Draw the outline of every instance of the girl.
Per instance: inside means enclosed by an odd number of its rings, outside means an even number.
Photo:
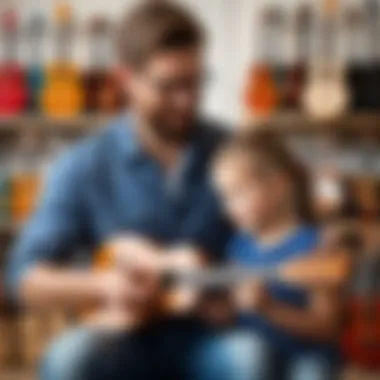
[[[320,232],[314,221],[312,212],[308,177],[305,170],[280,142],[266,132],[235,137],[227,143],[216,157],[213,173],[214,182],[225,209],[238,231],[232,241],[228,253],[229,257],[239,265],[250,266],[259,265],[273,267],[308,254],[320,245]],[[295,380],[327,380],[333,378],[338,364],[338,351],[335,346],[339,324],[339,296],[335,290],[325,288],[305,289],[280,281],[245,283],[236,291],[236,299],[241,311],[241,323],[255,333],[257,346],[256,357],[251,358],[254,365],[253,380],[265,380],[269,378]]]

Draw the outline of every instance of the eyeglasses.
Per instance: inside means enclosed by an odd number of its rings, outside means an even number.
[[[205,85],[210,82],[211,76],[208,72],[206,72],[199,75],[191,75],[174,78],[150,78],[147,76],[145,76],[145,80],[159,93],[165,96],[175,95],[176,94],[186,92],[195,92]]]

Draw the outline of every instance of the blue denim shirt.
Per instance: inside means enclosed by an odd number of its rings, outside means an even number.
[[[208,165],[213,152],[222,137],[221,132],[201,122],[197,126],[184,158],[174,178],[169,179],[159,163],[147,154],[139,144],[132,126],[133,120],[131,116],[124,116],[112,122],[108,127],[97,134],[82,141],[61,157],[53,168],[38,208],[19,236],[9,254],[9,265],[6,273],[9,290],[15,294],[20,279],[28,268],[40,262],[59,263],[67,262],[78,249],[84,250],[89,263],[95,248],[116,233],[135,232],[155,239],[164,244],[189,243],[197,245],[211,254],[222,255],[230,234],[229,226],[222,218],[216,199],[209,183]]]

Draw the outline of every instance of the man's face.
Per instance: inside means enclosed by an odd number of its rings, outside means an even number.
[[[136,109],[155,131],[159,136],[173,142],[181,142],[186,140],[191,132],[196,114],[203,77],[203,70],[201,53],[193,49],[184,49],[159,53],[153,56],[140,70],[132,69],[128,81],[128,93],[132,107]]]

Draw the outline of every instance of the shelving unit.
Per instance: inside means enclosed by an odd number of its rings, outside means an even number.
[[[19,231],[22,226],[18,224],[9,222],[2,221],[4,222],[0,222],[0,237],[11,237],[15,235]]]
[[[360,112],[347,114],[337,119],[323,121],[311,119],[304,114],[297,112],[280,112],[272,117],[267,121],[257,124],[255,128],[262,129],[267,129],[282,134],[323,134],[327,133],[338,134],[370,134],[375,133],[380,135],[380,112]]]
[[[272,130],[279,133],[287,134],[310,133],[318,134],[329,133],[344,133],[346,132],[359,134],[371,132],[378,132],[380,135],[380,112],[358,112],[347,114],[337,119],[323,121],[313,120],[300,112],[282,111],[275,114],[266,121],[259,123],[254,123],[255,128]],[[69,132],[83,134],[90,133],[98,129],[112,119],[112,116],[102,115],[85,115],[72,118],[64,118],[58,119],[37,115],[29,114],[29,115],[6,117],[0,117],[0,133],[5,132],[22,133],[32,129],[41,132]]]
[[[43,116],[30,114],[30,115],[6,117],[0,117],[0,132],[15,133],[21,133],[32,130],[32,131],[45,132],[69,132],[83,134],[92,132],[112,118],[109,116],[87,115],[71,118],[67,118],[58,119],[46,117]]]

